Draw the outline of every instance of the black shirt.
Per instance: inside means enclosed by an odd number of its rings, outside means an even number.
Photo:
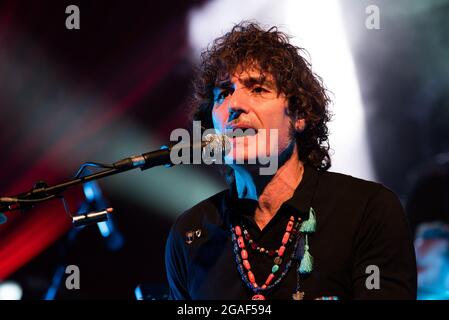
[[[181,215],[172,227],[166,246],[166,266],[171,299],[250,299],[254,294],[243,282],[234,257],[230,225],[244,223],[253,239],[261,246],[268,248],[279,248],[289,217],[296,214],[307,220],[310,207],[314,209],[317,222],[316,232],[309,236],[310,252],[314,259],[314,268],[310,275],[299,277],[296,268],[292,267],[277,287],[267,295],[267,299],[291,299],[298,283],[305,299],[334,296],[340,299],[416,299],[416,265],[412,239],[408,223],[400,203],[395,194],[380,184],[366,181],[342,174],[317,171],[306,165],[304,175],[292,198],[286,201],[261,232],[252,217],[256,201],[238,199],[234,188],[223,191],[201,202]],[[265,281],[273,265],[273,257],[248,250],[252,270],[259,284]],[[376,272],[369,268],[372,264],[379,268],[379,289],[367,286],[365,282],[375,283],[372,277]],[[287,249],[280,270],[284,269],[293,249],[291,244]]]

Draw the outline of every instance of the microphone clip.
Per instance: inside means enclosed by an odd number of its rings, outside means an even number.
[[[113,208],[107,208],[107,209],[100,211],[96,211],[83,214],[75,215],[77,216],[72,216],[72,223],[75,227],[79,227],[100,222],[106,221],[108,220],[108,216],[107,215],[113,212]]]

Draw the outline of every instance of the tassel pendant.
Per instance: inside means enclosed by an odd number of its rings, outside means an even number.
[[[301,225],[301,227],[299,231],[303,233],[311,233],[315,232],[316,228],[316,219],[314,209],[311,207],[310,207],[308,220],[304,221]]]
[[[308,236],[306,233],[305,237],[306,237],[304,249],[304,254],[299,267],[297,271],[301,274],[308,274],[312,272],[313,270],[313,258],[311,254],[309,252],[308,240]]]

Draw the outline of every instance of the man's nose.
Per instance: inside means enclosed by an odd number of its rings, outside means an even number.
[[[244,88],[237,88],[232,94],[228,103],[228,105],[229,113],[235,117],[235,118],[242,113],[248,113],[250,106],[249,97]]]

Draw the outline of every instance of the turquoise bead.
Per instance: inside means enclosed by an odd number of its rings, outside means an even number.
[[[279,266],[277,265],[273,265],[272,270],[273,275],[275,273],[279,270]]]

